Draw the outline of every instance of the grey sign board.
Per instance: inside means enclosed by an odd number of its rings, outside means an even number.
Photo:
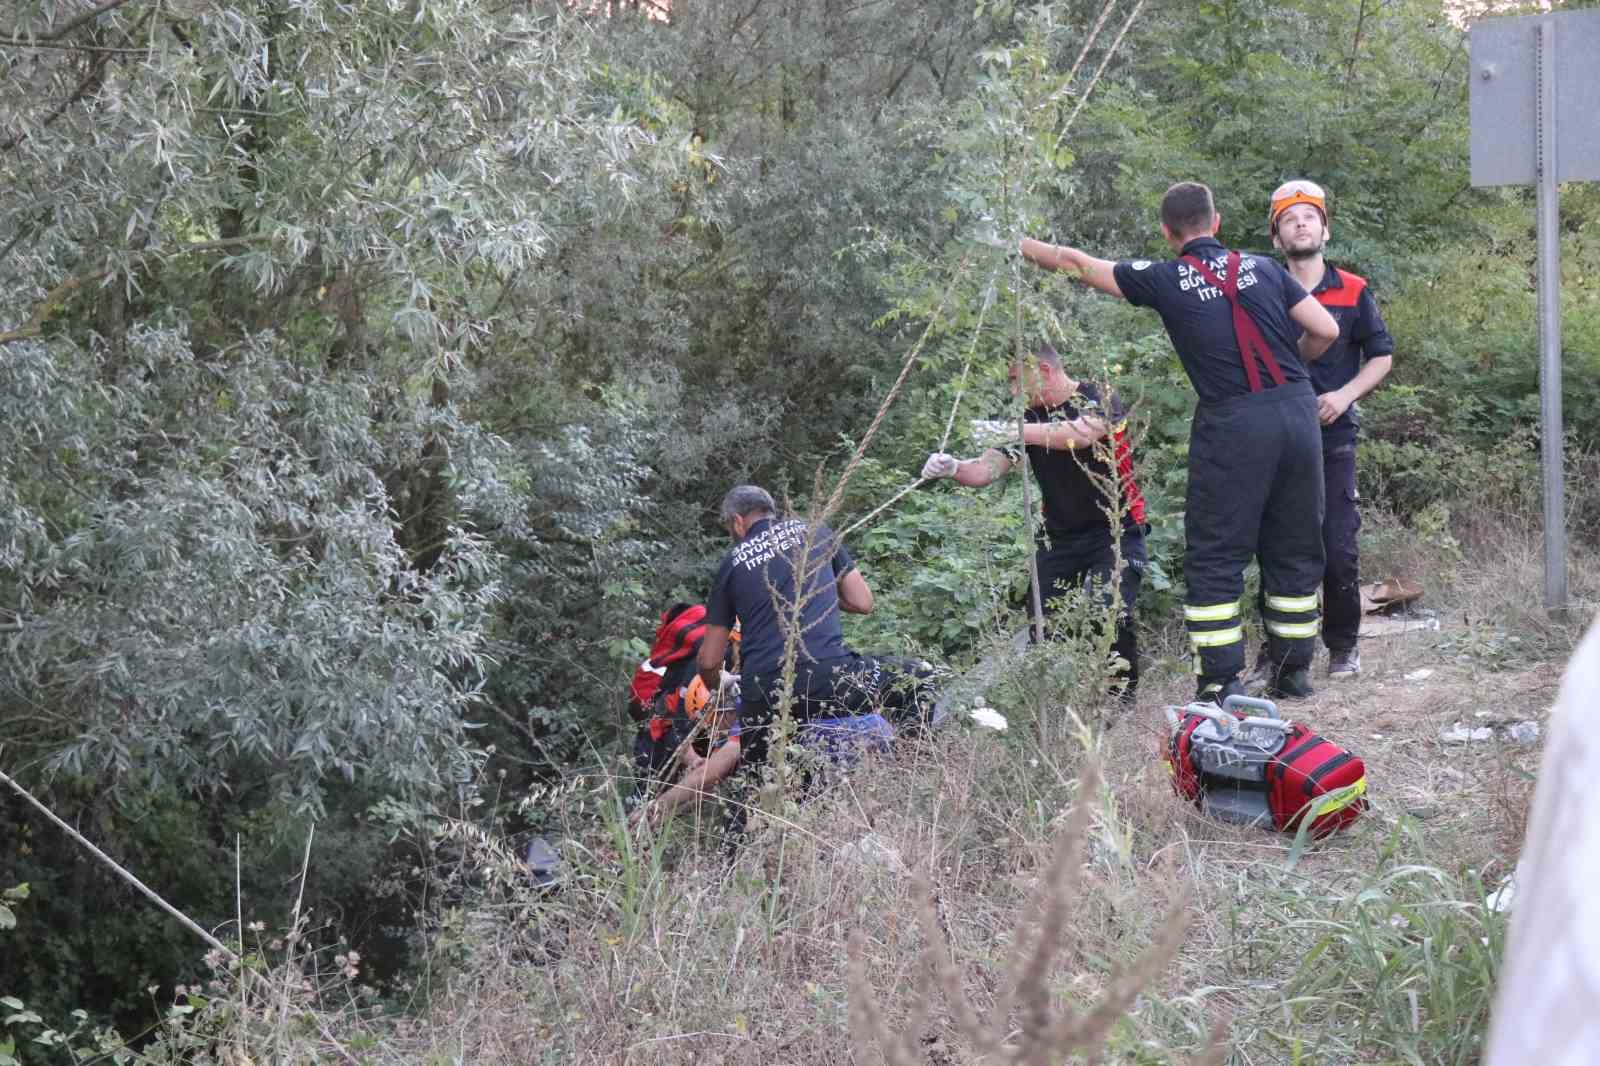
[[[1470,30],[1471,181],[1476,186],[1535,183],[1537,152],[1536,93],[1538,79],[1536,37],[1539,23],[1549,23],[1552,31],[1547,45],[1555,74],[1555,128],[1560,131],[1555,146],[1555,181],[1600,180],[1600,10],[1590,9],[1523,17],[1483,20]]]

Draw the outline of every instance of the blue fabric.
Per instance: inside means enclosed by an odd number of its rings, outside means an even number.
[[[885,718],[877,713],[847,717],[814,719],[805,723],[799,736],[802,744],[834,761],[847,764],[855,762],[863,752],[886,752],[895,736],[895,730]]]

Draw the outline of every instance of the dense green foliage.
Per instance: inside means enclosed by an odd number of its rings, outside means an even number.
[[[668,22],[631,3],[594,8],[441,0],[352,5],[325,0],[131,0],[78,23],[83,3],[22,0],[1,32],[0,179],[0,702],[0,765],[210,925],[232,919],[232,845],[243,834],[248,907],[273,913],[314,820],[313,892],[355,927],[398,920],[362,897],[394,854],[371,810],[466,808],[615,750],[623,684],[662,603],[701,595],[720,539],[711,508],[734,480],[756,479],[803,505],[820,470],[836,473],[918,335],[930,330],[916,369],[844,501],[846,522],[903,487],[935,444],[967,449],[966,420],[1005,411],[1004,356],[1014,336],[1048,336],[1134,399],[1159,572],[1147,609],[1159,612],[1177,581],[1188,390],[1154,319],[1008,263],[972,234],[1050,234],[1112,256],[1159,251],[1153,206],[1170,181],[1196,177],[1217,187],[1228,241],[1260,249],[1266,192],[1284,176],[1308,174],[1333,190],[1336,260],[1372,278],[1401,347],[1394,384],[1369,403],[1368,487],[1399,508],[1460,499],[1489,463],[1505,487],[1527,478],[1535,401],[1529,197],[1467,188],[1464,37],[1430,1],[1246,0],[1150,7],[1126,30],[1116,12],[1080,58],[1101,10],[1093,3],[675,4]],[[1026,534],[1016,480],[981,496],[919,491],[857,537],[881,609],[854,634],[863,646],[914,646],[960,659],[1015,606]],[[0,980],[72,1003],[131,1006],[133,989],[183,973],[189,945],[9,797],[1,809],[0,886],[29,880],[35,895]],[[1574,189],[1567,202],[1569,416],[1578,448],[1600,439],[1600,306],[1584,281],[1600,268],[1600,197]]]

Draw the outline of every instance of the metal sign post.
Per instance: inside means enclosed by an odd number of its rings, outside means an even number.
[[[1517,18],[1485,20],[1471,27],[1471,164],[1473,185],[1534,184],[1536,188],[1539,363],[1545,566],[1544,604],[1552,612],[1564,611],[1568,602],[1563,456],[1560,305],[1559,181],[1600,180],[1600,78],[1594,77],[1591,58],[1600,54],[1600,11],[1586,10]]]
[[[1535,47],[1536,90],[1535,119],[1537,162],[1536,195],[1536,226],[1538,253],[1537,311],[1539,348],[1545,575],[1544,604],[1548,612],[1565,610],[1568,600],[1566,529],[1565,525],[1561,355],[1559,192],[1556,176],[1557,112],[1555,30],[1553,22],[1545,21],[1536,26]]]

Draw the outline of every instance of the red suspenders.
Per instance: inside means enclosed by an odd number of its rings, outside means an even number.
[[[1244,308],[1238,295],[1238,270],[1241,257],[1239,251],[1229,251],[1226,267],[1226,281],[1221,280],[1198,258],[1192,255],[1183,256],[1183,260],[1199,272],[1208,283],[1220,290],[1231,305],[1234,330],[1250,391],[1254,393],[1262,391],[1260,376],[1254,356],[1258,356],[1269,372],[1275,386],[1285,385],[1286,379],[1257,325]]]

